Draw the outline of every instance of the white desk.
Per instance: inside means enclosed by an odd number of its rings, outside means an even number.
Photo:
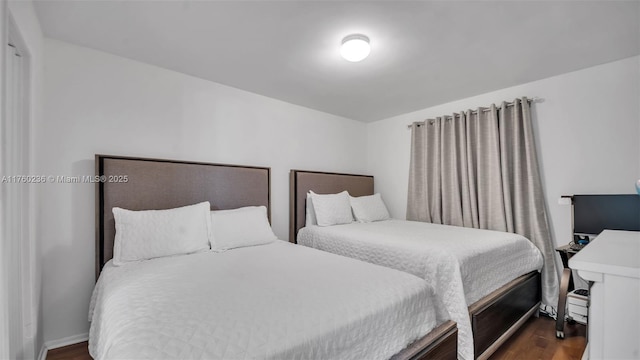
[[[587,349],[590,359],[640,359],[640,232],[605,230],[593,241],[569,260],[569,266],[577,271],[582,278],[591,282]]]

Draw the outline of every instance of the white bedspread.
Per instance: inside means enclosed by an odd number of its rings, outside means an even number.
[[[398,352],[448,318],[429,284],[412,275],[280,241],[271,244],[237,249],[220,253],[208,252],[157,259],[115,267],[107,263],[93,293],[90,312],[91,327],[89,345],[90,354],[96,359],[354,359],[385,359]]]
[[[457,322],[459,332],[458,343],[459,358],[473,359],[473,340],[468,310],[468,306],[519,276],[542,268],[543,260],[541,253],[530,241],[520,235],[509,233],[399,220],[389,220],[370,223],[356,223],[326,227],[310,226],[300,230],[297,239],[299,244],[381,265],[410,273],[425,279],[436,287],[436,293],[445,305],[452,319]]]

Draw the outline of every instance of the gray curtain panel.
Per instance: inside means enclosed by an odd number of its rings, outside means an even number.
[[[436,118],[412,125],[412,135],[407,212],[407,219],[410,220],[518,233],[526,237],[540,249],[545,261],[542,273],[542,300],[545,307],[555,309],[558,296],[558,276],[554,248],[547,217],[536,152],[529,103],[525,97],[508,104],[504,101],[499,108],[495,105]]]

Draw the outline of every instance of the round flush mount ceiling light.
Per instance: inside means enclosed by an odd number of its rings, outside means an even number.
[[[354,34],[346,37],[342,40],[341,54],[343,58],[349,61],[353,62],[357,62],[361,61],[366,58],[369,54],[371,49],[370,46],[369,39],[367,36],[359,34]]]

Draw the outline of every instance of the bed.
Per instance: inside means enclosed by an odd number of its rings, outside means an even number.
[[[447,319],[431,286],[415,276],[277,240],[264,245],[243,247],[225,251],[203,251],[185,255],[168,256],[116,266],[114,260],[115,219],[111,209],[117,207],[133,210],[170,209],[209,200],[211,210],[234,209],[247,206],[265,206],[270,215],[270,168],[96,155],[96,175],[105,181],[96,183],[96,275],[98,279],[91,301],[89,351],[95,359],[140,358],[166,359],[259,358],[287,359],[292,358],[335,358],[452,359],[456,357],[457,331],[455,323]]]
[[[398,220],[389,220],[367,223],[355,223],[330,226],[305,226],[307,192],[312,191],[319,194],[335,194],[346,190],[353,197],[372,195],[374,191],[373,176],[293,170],[290,174],[290,241],[307,246],[408,272],[423,278],[433,284],[459,330],[459,357],[466,359],[476,358],[483,359],[487,358],[532,315],[537,315],[541,294],[539,271],[543,262],[541,254],[527,239],[515,234]]]

